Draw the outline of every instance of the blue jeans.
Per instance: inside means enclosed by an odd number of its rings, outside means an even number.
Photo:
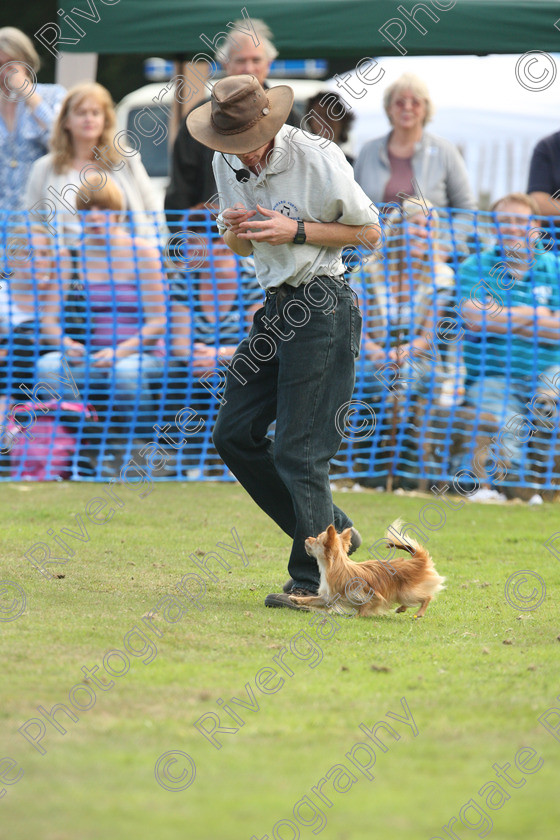
[[[320,577],[316,561],[305,553],[304,540],[310,536],[316,536],[334,522],[338,532],[353,524],[347,515],[333,504],[329,479],[329,462],[339,449],[344,428],[345,404],[352,399],[355,360],[360,348],[361,316],[350,287],[341,281],[320,277],[321,284],[306,296],[303,287],[289,290],[282,301],[280,295],[268,294],[265,305],[256,312],[249,336],[239,345],[228,371],[226,385],[213,436],[215,446],[224,461],[253,499],[293,540],[288,570],[297,585],[313,591],[318,588]],[[319,300],[323,287],[329,293],[329,303],[321,306],[311,303],[310,299]],[[267,430],[276,419],[274,441],[267,435]],[[310,317],[304,321],[305,309]],[[274,321],[274,329],[266,327]]]
[[[94,367],[92,358],[87,356],[77,362],[66,359],[80,395],[76,397],[71,385],[65,386],[59,382],[54,382],[54,387],[63,399],[91,403],[98,409],[101,416],[105,413],[121,415],[127,435],[151,436],[154,422],[154,401],[150,384],[163,368],[163,359],[146,353],[135,353],[116,361],[112,367],[100,368]],[[58,350],[46,354],[39,359],[37,367],[37,380],[45,379],[45,374],[52,373],[66,377],[66,370],[61,366],[62,355]]]

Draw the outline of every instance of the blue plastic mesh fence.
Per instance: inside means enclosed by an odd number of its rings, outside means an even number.
[[[263,298],[251,258],[240,259],[225,247],[208,212],[197,211],[167,219],[171,235],[158,214],[145,214],[110,225],[107,214],[86,213],[79,228],[45,230],[24,214],[0,217],[3,264],[0,286],[1,477],[5,480],[129,480],[228,480],[232,478],[213,448],[211,437],[229,362]],[[357,364],[354,396],[346,415],[343,442],[332,468],[334,478],[353,478],[384,487],[388,480],[406,484],[454,482],[464,488],[484,483],[499,487],[555,488],[559,480],[558,403],[560,392],[560,283],[558,267],[558,232],[552,219],[528,219],[529,208],[515,206],[515,214],[433,210],[428,213],[418,204],[382,218],[383,244],[373,256],[348,248],[346,278],[357,294],[363,314],[362,348]]]

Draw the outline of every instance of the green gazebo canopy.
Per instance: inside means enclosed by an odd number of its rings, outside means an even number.
[[[60,26],[62,39],[78,42],[59,44],[58,49],[74,52],[119,53],[148,53],[167,56],[179,54],[191,59],[197,53],[211,54],[211,47],[199,36],[204,35],[212,42],[220,32],[227,31],[227,23],[244,17],[264,19],[271,29],[282,58],[328,58],[334,68],[352,66],[365,56],[522,53],[532,50],[560,52],[560,31],[554,26],[560,17],[560,7],[556,0],[429,0],[420,3],[409,0],[295,0],[252,0],[246,7],[230,0],[72,0],[58,4],[63,11],[52,23]],[[44,36],[53,40],[55,30]]]

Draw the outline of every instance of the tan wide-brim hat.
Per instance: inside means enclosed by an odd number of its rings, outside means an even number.
[[[214,85],[210,101],[192,110],[186,118],[187,127],[192,136],[204,145],[216,151],[234,154],[244,154],[254,151],[267,144],[285,123],[293,105],[294,95],[293,89],[286,85],[281,85],[264,90],[254,75],[238,75],[223,78]]]

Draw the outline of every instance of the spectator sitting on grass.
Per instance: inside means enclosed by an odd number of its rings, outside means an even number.
[[[374,438],[365,441],[365,449],[371,453],[372,443],[377,461],[382,438],[387,440],[392,423],[391,412],[399,410],[399,423],[409,422],[416,426],[419,399],[423,396],[432,401],[450,393],[456,378],[457,357],[440,358],[436,336],[437,324],[451,298],[454,285],[454,271],[444,260],[440,247],[438,214],[428,202],[429,216],[425,215],[414,202],[404,202],[402,211],[394,210],[386,221],[391,232],[382,261],[373,259],[366,263],[364,271],[365,285],[362,291],[365,316],[362,352],[356,371],[359,398],[376,405],[377,427]],[[396,404],[387,399],[390,393],[388,388],[400,388],[401,396]]]
[[[56,289],[56,264],[51,239],[43,227],[39,226],[26,227],[22,226],[10,229],[7,239],[5,272],[0,287],[0,417],[1,425],[5,424],[5,416],[12,403],[28,400],[20,385],[33,389],[35,367],[38,356],[44,348],[41,341],[40,314],[45,303]]]
[[[429,354],[430,346],[429,338],[435,336],[437,324],[445,306],[449,301],[454,282],[454,271],[444,260],[438,239],[439,216],[428,201],[429,216],[425,215],[414,202],[404,202],[402,212],[392,211],[387,220],[388,227],[396,232],[389,239],[383,261],[373,259],[366,263],[365,270],[368,295],[365,356],[379,366],[390,360],[408,371],[416,354]],[[420,379],[431,373],[424,360],[415,363],[412,372],[420,371]]]
[[[209,431],[213,426],[218,404],[201,382],[199,377],[212,371],[218,371],[219,359],[226,363],[231,359],[237,346],[250,327],[254,313],[262,305],[263,292],[256,278],[253,258],[236,256],[224,243],[214,224],[207,230],[207,220],[202,213],[190,212],[188,222],[189,231],[184,235],[182,252],[187,265],[192,265],[192,269],[183,268],[176,255],[174,265],[181,273],[173,286],[169,346],[172,363],[169,371],[166,410],[173,415],[183,407],[189,406],[206,419],[205,428]]]
[[[120,221],[123,202],[121,192],[111,180],[100,189],[83,188],[76,204],[78,210],[83,212],[83,236],[76,258],[76,279],[83,285],[83,301],[87,320],[82,341],[76,340],[76,326],[68,320],[68,303],[61,309],[60,300],[52,299],[45,311],[44,322],[51,342],[59,345],[60,349],[43,355],[39,363],[39,376],[44,379],[50,373],[62,373],[61,366],[63,354],[71,364],[72,373],[84,402],[92,402],[104,415],[107,402],[112,406],[112,414],[120,417],[127,434],[150,438],[153,434],[154,404],[150,383],[161,372],[163,359],[154,353],[154,346],[163,331],[165,320],[163,270],[159,252],[139,238],[132,238]]]
[[[557,257],[545,252],[548,242],[539,239],[539,221],[530,218],[539,214],[532,196],[515,192],[498,200],[491,209],[497,213],[497,240],[494,247],[471,256],[460,267],[459,277],[465,335],[463,349],[467,374],[465,402],[494,417],[496,430],[503,430],[498,451],[479,453],[472,465],[477,475],[486,475],[484,468],[491,454],[494,461],[495,484],[500,480],[519,482],[524,480],[529,466],[524,459],[524,441],[528,440],[526,429],[516,434],[519,416],[530,418],[526,405],[534,396],[543,394],[542,376],[552,380],[560,371],[560,296]],[[469,470],[473,457],[472,447],[464,452],[461,466]],[[496,460],[506,466],[496,469]],[[473,442],[477,430],[468,436]]]

